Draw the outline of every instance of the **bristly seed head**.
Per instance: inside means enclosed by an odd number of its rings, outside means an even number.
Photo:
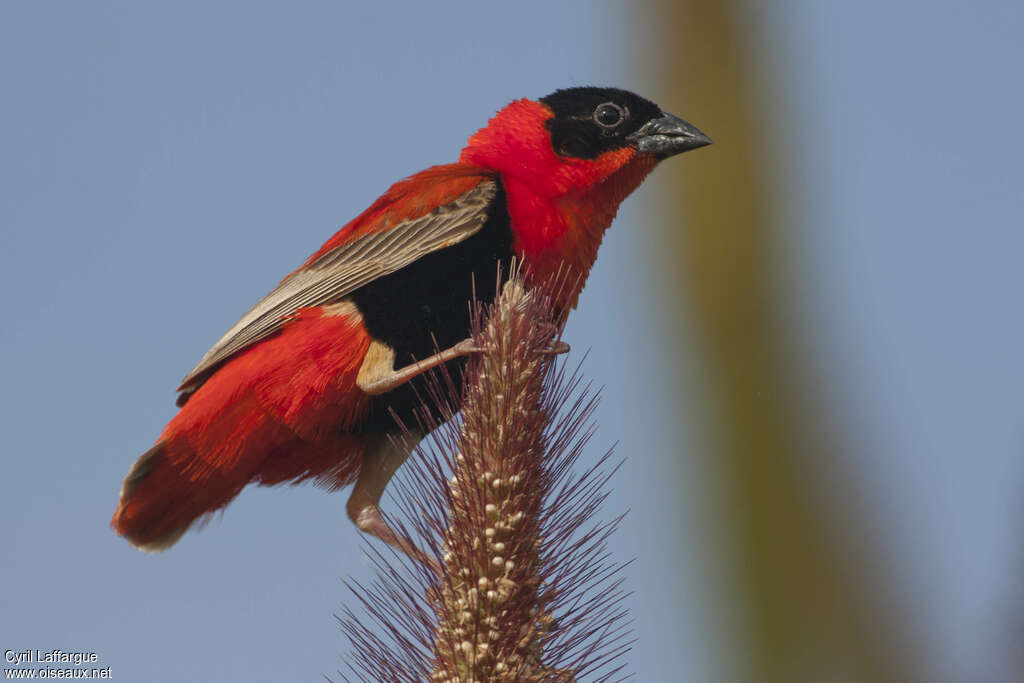
[[[443,388],[432,393],[442,410],[424,413],[453,415],[461,404],[461,421],[425,425],[433,430],[437,451],[421,449],[399,473],[397,499],[423,546],[440,559],[442,577],[411,567],[411,586],[377,554],[380,585],[368,599],[356,593],[381,626],[395,634],[390,649],[349,614],[343,623],[355,646],[356,671],[362,680],[417,681],[574,681],[583,676],[599,682],[619,678],[622,666],[614,663],[628,648],[617,566],[606,561],[605,541],[617,523],[584,527],[597,509],[607,477],[595,468],[576,478],[570,470],[591,432],[587,422],[595,401],[577,398],[579,376],[566,377],[553,354],[543,353],[564,322],[550,307],[551,298],[541,290],[525,290],[518,279],[506,285],[494,309],[478,312],[474,343],[484,351],[468,359],[461,397],[446,400]],[[416,595],[427,595],[425,603],[416,602]]]

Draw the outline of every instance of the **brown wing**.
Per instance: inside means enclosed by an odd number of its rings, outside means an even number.
[[[427,254],[463,241],[480,230],[486,221],[488,205],[496,194],[496,182],[485,179],[456,199],[417,218],[399,222],[386,230],[364,235],[326,251],[315,260],[292,274],[244,315],[205,355],[183,380],[178,390],[185,393],[180,402],[197,389],[222,362],[279,330],[286,319],[300,309],[338,302],[359,288],[380,277],[398,270]]]

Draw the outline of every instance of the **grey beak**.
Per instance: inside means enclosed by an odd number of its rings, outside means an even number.
[[[639,151],[651,153],[663,158],[709,145],[713,142],[710,138],[694,126],[682,119],[670,114],[663,114],[662,118],[653,119],[644,124],[641,128],[627,137]]]

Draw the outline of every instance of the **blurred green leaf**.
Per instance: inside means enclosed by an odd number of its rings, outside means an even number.
[[[666,193],[653,227],[664,230],[652,244],[652,260],[662,268],[665,298],[660,304],[671,321],[691,315],[687,334],[696,332],[699,357],[710,388],[701,398],[713,420],[704,457],[715,470],[720,485],[714,510],[707,511],[725,548],[719,549],[729,602],[739,616],[740,631],[721,644],[728,669],[747,680],[771,683],[835,681],[908,682],[923,679],[912,656],[905,622],[885,598],[887,587],[878,574],[879,550],[870,543],[836,466],[836,452],[828,434],[821,435],[821,408],[807,396],[808,369],[797,365],[782,333],[784,303],[777,284],[785,253],[776,242],[776,216],[791,215],[773,188],[786,184],[770,155],[784,152],[771,145],[778,128],[771,115],[786,108],[776,101],[769,72],[760,66],[758,40],[767,40],[756,23],[761,7],[735,1],[659,0],[639,31],[644,63],[656,71],[657,100],[665,109],[691,121],[714,139],[714,146],[666,165],[659,175],[683,192]]]

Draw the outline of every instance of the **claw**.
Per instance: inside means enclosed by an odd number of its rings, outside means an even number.
[[[478,353],[486,351],[485,348],[476,346],[471,338],[468,338],[456,344],[451,350],[455,351],[460,355],[474,353]]]
[[[550,347],[539,351],[538,353],[545,354],[558,355],[566,353],[570,351],[570,345],[562,341],[557,341],[552,343]]]

